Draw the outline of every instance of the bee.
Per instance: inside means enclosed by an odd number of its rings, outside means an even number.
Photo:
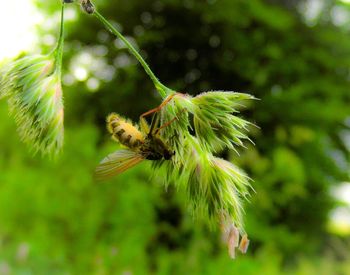
[[[139,124],[140,130],[129,121],[114,113],[110,114],[107,118],[107,129],[111,134],[113,139],[125,146],[127,149],[118,150],[110,154],[102,160],[95,170],[95,178],[100,181],[108,179],[119,174],[145,160],[170,160],[174,153],[160,136],[160,130],[166,127],[176,120],[176,117],[170,121],[160,126],[160,118],[158,113],[161,108],[171,100],[172,96],[169,96],[161,105],[141,115]],[[153,113],[152,121],[149,127],[145,117],[146,116],[152,114]]]

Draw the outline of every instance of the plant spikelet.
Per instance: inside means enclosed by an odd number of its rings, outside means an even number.
[[[59,72],[54,69],[55,60],[52,55],[44,56],[41,55],[37,56],[31,56],[22,58],[9,63],[3,70],[5,71],[0,83],[0,97],[6,97],[8,101],[10,112],[15,118],[18,128],[19,135],[24,142],[30,144],[34,152],[40,151],[43,153],[53,154],[58,152],[62,146],[63,140],[63,104],[61,83]]]
[[[171,95],[172,99],[161,111],[161,119],[163,123],[176,117],[176,121],[167,127],[163,129],[161,133],[175,152],[170,162],[158,162],[156,166],[165,165],[165,184],[172,182],[177,186],[186,189],[190,208],[194,216],[202,216],[213,224],[222,223],[221,218],[225,217],[225,228],[234,227],[240,234],[245,235],[243,223],[243,203],[248,197],[251,190],[250,179],[244,172],[232,163],[215,156],[216,153],[228,148],[236,151],[236,146],[243,146],[243,140],[249,140],[246,134],[250,125],[247,121],[237,116],[242,105],[243,101],[255,98],[246,94],[230,92],[206,92],[195,97],[178,93]],[[238,245],[238,236],[234,241],[236,245],[232,247],[233,237],[227,241],[231,257],[234,257],[234,250]],[[247,238],[240,251],[245,252],[248,244]]]
[[[0,71],[0,98],[7,98],[9,106],[10,112],[15,118],[19,134],[22,140],[29,145],[34,153],[40,152],[43,154],[55,155],[62,147],[63,143],[64,129],[63,125],[64,115],[61,81],[61,69],[63,46],[63,28],[64,4],[62,4],[61,17],[60,33],[56,48],[49,55],[40,55],[26,56],[7,63],[3,65]]]

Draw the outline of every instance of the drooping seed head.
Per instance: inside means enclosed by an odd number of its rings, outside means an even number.
[[[24,142],[30,144],[35,153],[39,151],[45,154],[55,154],[61,149],[63,142],[63,122],[64,118],[62,90],[61,86],[60,71],[55,68],[55,59],[54,55],[39,55],[25,57],[9,63],[2,69],[2,78],[0,82],[0,98],[5,97],[8,99],[10,111],[14,116],[18,127],[18,131],[21,138]]]

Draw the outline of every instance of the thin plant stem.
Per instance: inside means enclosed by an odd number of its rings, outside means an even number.
[[[62,4],[61,10],[61,14],[60,31],[59,36],[56,47],[55,48],[51,54],[55,56],[55,71],[59,71],[61,70],[62,62],[63,51],[64,39],[64,9],[65,7],[63,2]]]
[[[95,11],[94,14],[98,20],[102,22],[108,30],[124,42],[131,54],[135,56],[135,57],[140,63],[153,82],[157,90],[162,97],[164,98],[169,94],[174,92],[169,88],[162,84],[159,80],[155,75],[141,55],[139,53],[125,37],[107,20],[97,11]]]

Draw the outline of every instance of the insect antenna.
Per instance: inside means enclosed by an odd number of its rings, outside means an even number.
[[[154,113],[152,117],[151,125],[149,131],[148,135],[149,134],[154,134],[156,133],[158,128],[155,128],[159,123],[160,122],[158,113]]]

